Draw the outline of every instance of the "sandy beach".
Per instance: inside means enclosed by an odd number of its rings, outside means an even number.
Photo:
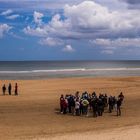
[[[1,129],[0,138],[2,140],[17,140],[21,139],[26,140],[50,140],[60,139],[64,140],[77,139],[90,140],[94,138],[98,140],[127,140],[131,139],[135,140],[139,140],[140,136],[139,132],[140,128],[140,77],[111,77],[109,78],[69,78],[59,79],[37,80],[24,80],[12,81],[8,80],[0,81],[0,85],[4,84],[4,82],[7,86],[10,81],[14,85],[16,81],[19,86],[19,96],[11,96],[7,95],[3,96],[0,90],[0,131]],[[86,117],[81,116],[63,115],[59,113],[59,98],[61,94],[74,94],[77,90],[81,92],[87,91],[91,93],[95,91],[98,93],[105,93],[116,96],[122,91],[124,93],[125,99],[122,108],[122,117],[117,117],[115,111],[111,114],[104,112],[103,117],[93,118],[92,116]]]

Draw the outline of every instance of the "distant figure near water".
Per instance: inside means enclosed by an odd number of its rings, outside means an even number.
[[[6,89],[5,83],[2,88],[3,94],[4,95],[5,95]]]
[[[11,95],[11,92],[12,88],[11,83],[9,83],[8,90],[9,95]]]
[[[18,86],[16,82],[15,87],[15,95],[18,95]]]

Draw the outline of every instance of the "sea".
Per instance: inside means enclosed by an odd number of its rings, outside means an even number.
[[[3,80],[15,80],[40,79],[60,78],[75,77],[110,77],[129,76],[140,76],[140,62],[139,60],[135,61],[131,61],[0,61],[0,79]]]

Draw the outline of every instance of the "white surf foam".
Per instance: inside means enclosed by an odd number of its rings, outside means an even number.
[[[140,69],[140,68],[107,68],[93,69],[79,68],[81,69],[61,69],[47,70],[37,70],[23,71],[0,71],[1,74],[20,74],[24,73],[22,74],[27,73],[50,73],[65,72],[75,72],[80,71],[87,72],[85,71],[89,72],[87,71],[91,72],[94,71],[92,72],[97,71],[139,71]]]

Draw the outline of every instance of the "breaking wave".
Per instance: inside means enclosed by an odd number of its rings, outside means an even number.
[[[105,71],[139,71],[140,69],[140,68],[101,68],[95,69],[97,68],[93,69],[80,68],[78,69],[60,69],[46,70],[32,70],[26,71],[28,70],[24,71],[0,71],[1,74],[17,74],[32,73],[55,73],[59,72],[57,73],[66,72],[79,72],[77,71],[89,72],[87,71],[91,72],[94,71],[92,72]]]

